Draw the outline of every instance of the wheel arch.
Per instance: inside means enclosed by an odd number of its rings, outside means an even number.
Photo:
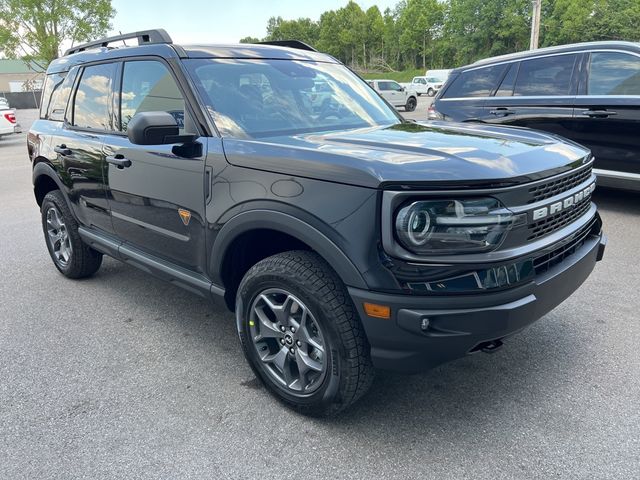
[[[209,268],[212,280],[225,288],[225,299],[228,306],[233,310],[237,288],[244,274],[254,264],[266,257],[289,250],[311,250],[321,256],[337,274],[346,285],[367,289],[367,285],[359,271],[339,246],[319,229],[291,214],[267,209],[256,209],[238,214],[225,223],[215,239],[209,264]],[[246,248],[250,245],[258,245],[257,251],[254,247]],[[267,248],[259,247],[266,244]]]
[[[34,195],[38,206],[41,206],[43,200],[47,193],[56,189],[60,190],[64,197],[66,202],[70,206],[67,190],[58,175],[55,169],[50,165],[46,159],[42,158],[36,158],[34,161],[34,165],[32,175],[32,180],[34,188]]]

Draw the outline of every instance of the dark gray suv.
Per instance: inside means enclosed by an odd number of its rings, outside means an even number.
[[[49,65],[40,117],[27,136],[36,200],[40,207],[46,244],[57,269],[68,278],[88,277],[99,270],[104,253],[205,297],[223,300],[236,314],[238,334],[248,362],[267,388],[285,403],[309,414],[332,414],[360,399],[372,382],[374,367],[416,372],[468,354],[497,351],[502,342],[551,310],[581,285],[604,253],[600,216],[590,199],[595,182],[590,151],[554,136],[521,129],[440,123],[418,124],[405,121],[364,82],[339,62],[298,42],[254,45],[177,46],[162,29],[113,37],[77,47]],[[109,48],[114,43],[137,38],[138,46]],[[323,102],[313,102],[318,84],[323,85]]]

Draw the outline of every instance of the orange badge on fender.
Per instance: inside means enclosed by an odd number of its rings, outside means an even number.
[[[191,217],[191,213],[187,210],[181,208],[177,210],[182,221],[185,226],[188,226]]]

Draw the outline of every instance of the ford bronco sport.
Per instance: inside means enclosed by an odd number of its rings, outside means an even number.
[[[415,372],[476,352],[494,352],[504,341],[558,305],[583,283],[605,251],[601,222],[591,198],[595,180],[590,151],[558,137],[521,128],[405,121],[362,80],[334,59],[298,42],[251,45],[176,46],[162,29],[114,37],[76,47],[49,65],[40,117],[29,132],[28,149],[32,164],[35,198],[41,210],[44,238],[55,267],[68,278],[88,277],[99,269],[104,253],[205,297],[223,299],[235,313],[240,341],[249,364],[268,389],[287,404],[309,414],[335,414],[360,398],[371,384],[374,368]],[[319,83],[331,90],[330,101],[320,109],[311,105],[308,93]],[[109,44],[137,38],[139,45],[111,48]]]

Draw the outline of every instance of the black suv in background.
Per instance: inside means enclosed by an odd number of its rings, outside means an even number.
[[[529,127],[561,135],[589,147],[594,155],[598,184],[640,191],[640,43],[620,42],[594,42],[540,49],[487,59],[454,70],[429,113],[429,119],[441,119],[465,122],[469,121]]]
[[[500,127],[437,122],[427,125],[406,122],[361,79],[331,57],[302,44],[177,46],[162,29],[115,37],[77,47],[49,65],[41,111],[28,136],[35,197],[41,211],[45,241],[55,267],[68,278],[88,277],[98,270],[104,253],[204,297],[223,300],[235,312],[238,334],[248,362],[267,388],[283,401],[307,413],[328,414],[342,410],[363,395],[371,383],[374,367],[416,372],[471,353],[496,351],[504,340],[556,307],[583,283],[605,251],[600,219],[591,197],[595,184],[591,154],[583,147],[540,132]],[[314,105],[309,94],[321,83],[326,99]],[[137,37],[138,45],[109,49],[110,44]]]

